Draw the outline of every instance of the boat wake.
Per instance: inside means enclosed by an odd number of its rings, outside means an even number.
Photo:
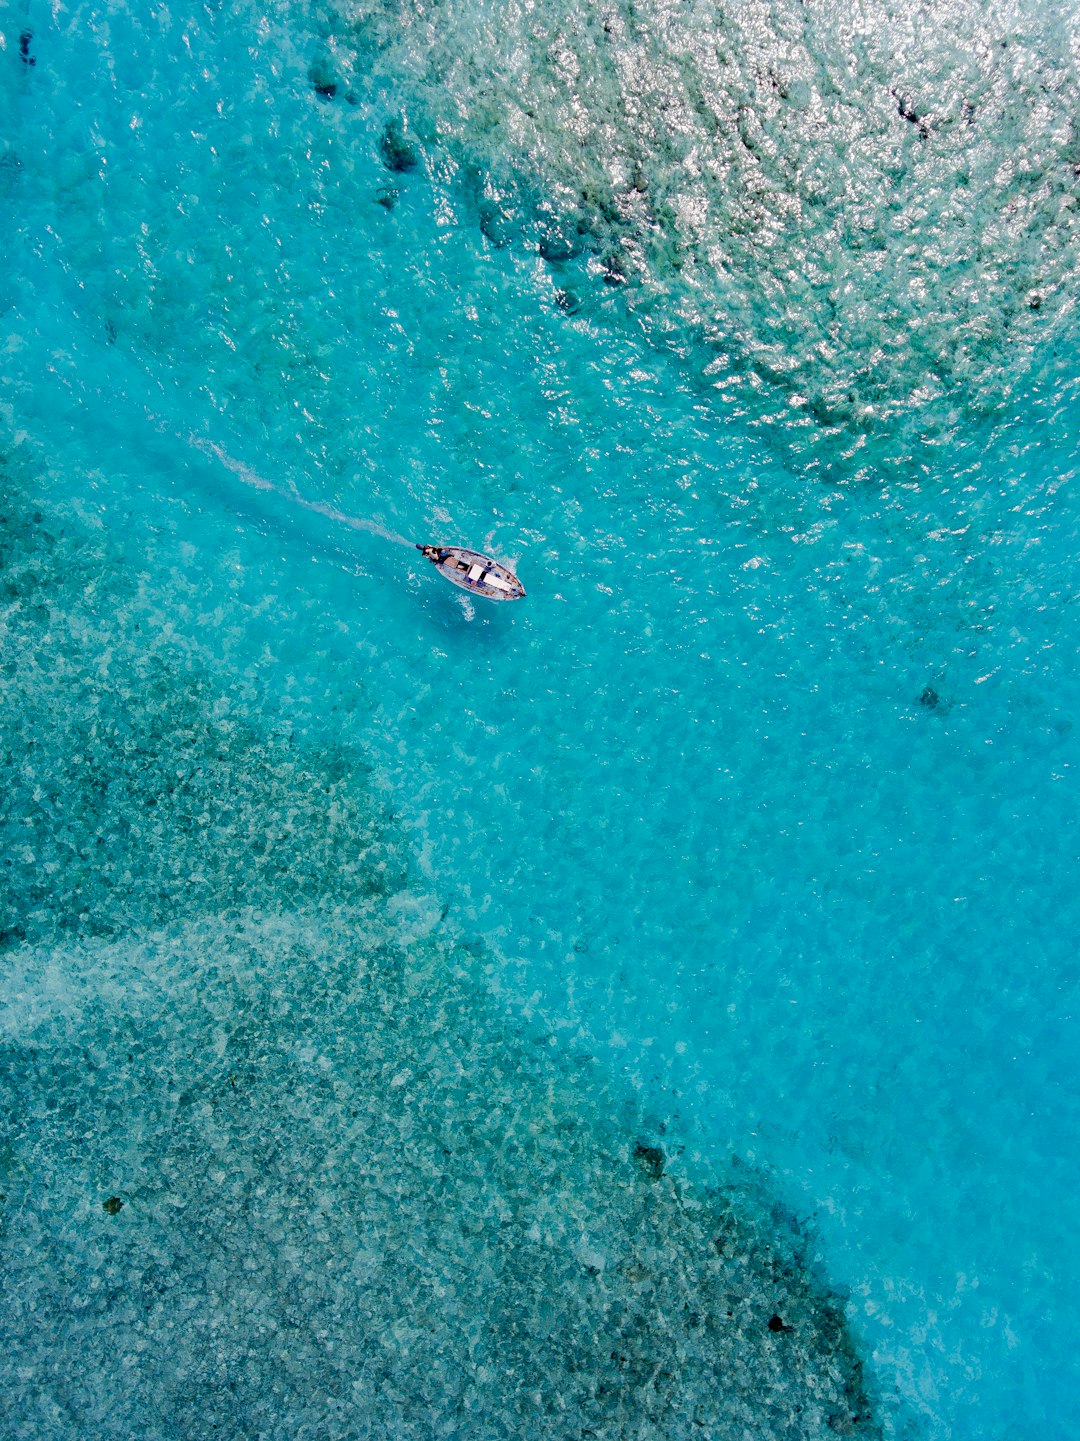
[[[189,443],[204,454],[215,457],[222,465],[246,484],[332,521],[381,538],[395,544],[411,548],[414,542],[388,529],[377,521],[350,515],[327,503],[307,499],[293,485],[287,488],[276,485],[257,472],[253,468],[229,455],[220,445],[193,435],[188,436]]]

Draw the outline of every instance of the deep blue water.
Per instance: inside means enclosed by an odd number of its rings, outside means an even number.
[[[25,7],[5,19],[1,170],[6,254],[0,291],[8,515],[43,514],[56,545],[21,539],[5,600],[5,763],[21,788],[7,815],[6,1042],[20,1114],[3,1150],[12,1302],[5,1320],[13,1436],[122,1433],[156,1382],[140,1360],[104,1372],[94,1337],[26,1323],[64,1310],[63,1288],[26,1300],[28,1256],[76,1287],[98,1254],[64,1209],[82,1188],[125,1197],[142,1153],[113,1145],[95,1173],[26,1057],[100,1049],[114,1092],[128,1085],[114,1014],[187,1016],[218,984],[246,902],[312,935],[304,987],[352,933],[345,911],[373,860],[278,747],[346,758],[387,818],[376,914],[400,946],[447,934],[484,947],[475,980],[509,1036],[525,1024],[600,1068],[583,1126],[629,1105],[691,1196],[751,1172],[763,1214],[798,1218],[820,1275],[843,1292],[886,1435],[969,1438],[1073,1436],[1077,1406],[1077,834],[1076,198],[1075,60],[1060,16],[950,10],[912,39],[897,14],[710,14],[651,7],[576,20],[548,7],[391,9]],[[194,841],[199,807],[149,822],[177,733],[164,695],[179,674],[208,715],[240,716],[262,770],[219,760],[236,798],[210,874]],[[467,543],[515,562],[529,594],[520,606],[484,607],[453,591],[392,537]],[[354,1401],[268,1421],[236,1403],[228,1434],[518,1434],[483,1411],[471,1421],[359,1420]],[[267,996],[289,991],[295,956],[277,932],[254,941]],[[246,888],[251,843],[269,815],[296,844]],[[44,1402],[50,1348],[92,1379],[72,1398]],[[142,1434],[198,1434],[212,1377],[190,1412],[165,1410]],[[289,1128],[272,1078],[254,1095],[270,1129]],[[818,1435],[749,1414],[729,1434]],[[269,1224],[238,1240],[253,1259],[285,1243]],[[268,1050],[289,1044],[290,1017],[269,1007]],[[78,849],[101,809],[104,863]],[[325,1181],[328,1211],[343,1206],[345,1161]],[[482,1084],[457,1119],[463,1138],[486,1106]],[[79,780],[84,751],[98,770],[96,801]],[[326,1154],[351,1154],[324,1117]]]

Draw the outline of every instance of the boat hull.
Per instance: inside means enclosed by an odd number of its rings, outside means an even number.
[[[523,598],[525,594],[524,586],[509,568],[481,553],[460,547],[417,546],[446,579],[469,593],[498,602]]]

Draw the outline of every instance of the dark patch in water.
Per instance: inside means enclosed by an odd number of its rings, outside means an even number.
[[[115,1196],[111,1196],[102,1203],[103,1209],[109,1216],[115,1216],[123,1209],[124,1203],[122,1199]]]
[[[664,1172],[665,1159],[663,1151],[658,1147],[639,1142],[634,1147],[634,1158],[642,1167],[645,1172],[654,1180],[660,1179]]]
[[[31,67],[36,66],[36,58],[29,52],[33,38],[33,31],[27,28],[22,30],[19,37],[19,49],[20,57],[24,65]]]
[[[609,286],[619,286],[626,283],[626,277],[621,260],[618,255],[610,254],[603,258],[602,262],[603,268],[603,282]]]
[[[388,211],[393,210],[399,198],[399,192],[396,187],[384,186],[375,191],[375,202]]]
[[[414,170],[418,167],[420,158],[418,150],[406,133],[403,122],[396,117],[386,123],[377,143],[379,153],[384,165],[392,172],[404,174]]]
[[[565,263],[578,257],[584,252],[592,228],[587,217],[583,215],[561,215],[548,203],[541,208],[541,220],[537,244],[539,253],[543,259],[556,264]]]
[[[326,49],[319,49],[313,59],[308,71],[308,78],[317,96],[324,101],[334,98],[338,91],[340,83],[332,57]]]
[[[930,132],[927,124],[917,112],[909,99],[905,96],[899,95],[894,90],[893,94],[897,101],[897,111],[902,119],[917,127],[920,137],[924,139],[928,138]]]
[[[538,251],[542,258],[553,263],[562,263],[575,258],[581,254],[582,247],[580,237],[576,235],[571,236],[564,231],[549,233],[541,237],[538,243]]]
[[[496,248],[502,249],[512,242],[517,233],[517,227],[511,217],[492,199],[485,197],[478,202],[477,211],[479,227],[485,239]]]
[[[16,181],[22,169],[22,163],[17,154],[12,150],[7,150],[0,157],[0,185],[7,189]]]
[[[931,685],[927,685],[918,698],[920,704],[929,709],[935,709],[939,704],[940,699],[939,694],[935,688]]]

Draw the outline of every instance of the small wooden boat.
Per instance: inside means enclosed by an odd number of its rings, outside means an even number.
[[[525,588],[509,568],[482,554],[465,548],[417,544],[416,548],[451,582],[469,592],[496,601],[519,599],[525,595]]]

